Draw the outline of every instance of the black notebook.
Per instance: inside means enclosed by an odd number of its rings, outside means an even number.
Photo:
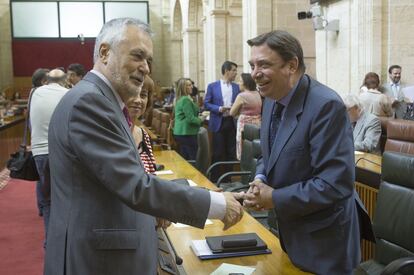
[[[265,242],[255,233],[247,233],[243,234],[238,234],[221,236],[211,237],[206,237],[207,244],[213,253],[219,253],[234,252],[245,251],[266,250],[267,246]]]

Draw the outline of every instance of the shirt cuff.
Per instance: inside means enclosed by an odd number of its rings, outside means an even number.
[[[255,176],[255,180],[258,179],[259,179],[265,183],[267,183],[267,179],[265,175],[263,174],[258,174]]]
[[[226,213],[226,201],[223,193],[211,191],[209,191],[210,193],[210,207],[208,215],[208,218],[213,219],[217,219],[222,220],[224,217]]]

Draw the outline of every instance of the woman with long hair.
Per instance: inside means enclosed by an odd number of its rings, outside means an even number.
[[[374,72],[370,72],[365,75],[363,85],[367,88],[361,92],[360,96],[360,100],[362,104],[365,111],[373,114],[379,117],[389,117],[393,116],[392,103],[390,99],[380,91],[378,90],[380,83],[379,76]]]
[[[197,140],[197,134],[202,123],[205,118],[204,116],[198,116],[200,110],[197,104],[194,103],[191,96],[193,86],[191,80],[187,78],[180,78],[176,83],[176,92],[174,102],[174,124],[173,131],[174,137],[179,147],[180,155],[187,160],[194,160],[196,157],[198,147]]]
[[[242,148],[241,139],[243,130],[246,123],[258,125],[260,126],[261,120],[261,113],[262,101],[261,97],[259,93],[256,89],[256,84],[249,73],[241,73],[241,90],[242,92],[238,94],[232,107],[229,114],[237,119],[236,146],[237,152],[237,157],[240,161]]]

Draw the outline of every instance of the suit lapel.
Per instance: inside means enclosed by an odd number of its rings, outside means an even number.
[[[99,77],[93,73],[89,72],[88,72],[86,76],[82,79],[93,83],[97,86],[104,96],[108,98],[113,105],[113,108],[116,113],[118,119],[120,120],[125,132],[136,151],[137,151],[137,147],[131,133],[131,131],[126,120],[124,115],[118,103],[118,101],[112,91],[110,87]]]
[[[279,157],[282,150],[286,144],[296,128],[298,123],[298,117],[302,112],[305,99],[309,84],[308,76],[303,75],[297,88],[293,95],[282,120],[277,133],[276,139],[271,149],[267,170],[268,172],[275,165]],[[268,130],[270,127],[270,118],[269,120]]]
[[[218,98],[219,102],[218,102],[220,106],[223,106],[224,102],[223,101],[222,91],[221,88],[221,84],[220,80],[216,82],[216,86],[218,93],[216,94]]]

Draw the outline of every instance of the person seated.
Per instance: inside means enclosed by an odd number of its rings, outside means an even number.
[[[354,144],[355,150],[360,151],[378,154],[380,154],[380,149],[379,142],[381,134],[381,124],[379,118],[372,114],[363,110],[361,103],[357,96],[353,95],[349,95],[344,98],[344,102],[347,109],[348,114],[353,127],[353,132]]]
[[[370,72],[365,75],[363,86],[365,86],[367,90],[363,90],[360,95],[359,98],[363,107],[365,111],[373,114],[379,117],[389,117],[393,116],[392,103],[389,98],[389,97],[385,95],[378,90],[380,83],[378,73]]]

